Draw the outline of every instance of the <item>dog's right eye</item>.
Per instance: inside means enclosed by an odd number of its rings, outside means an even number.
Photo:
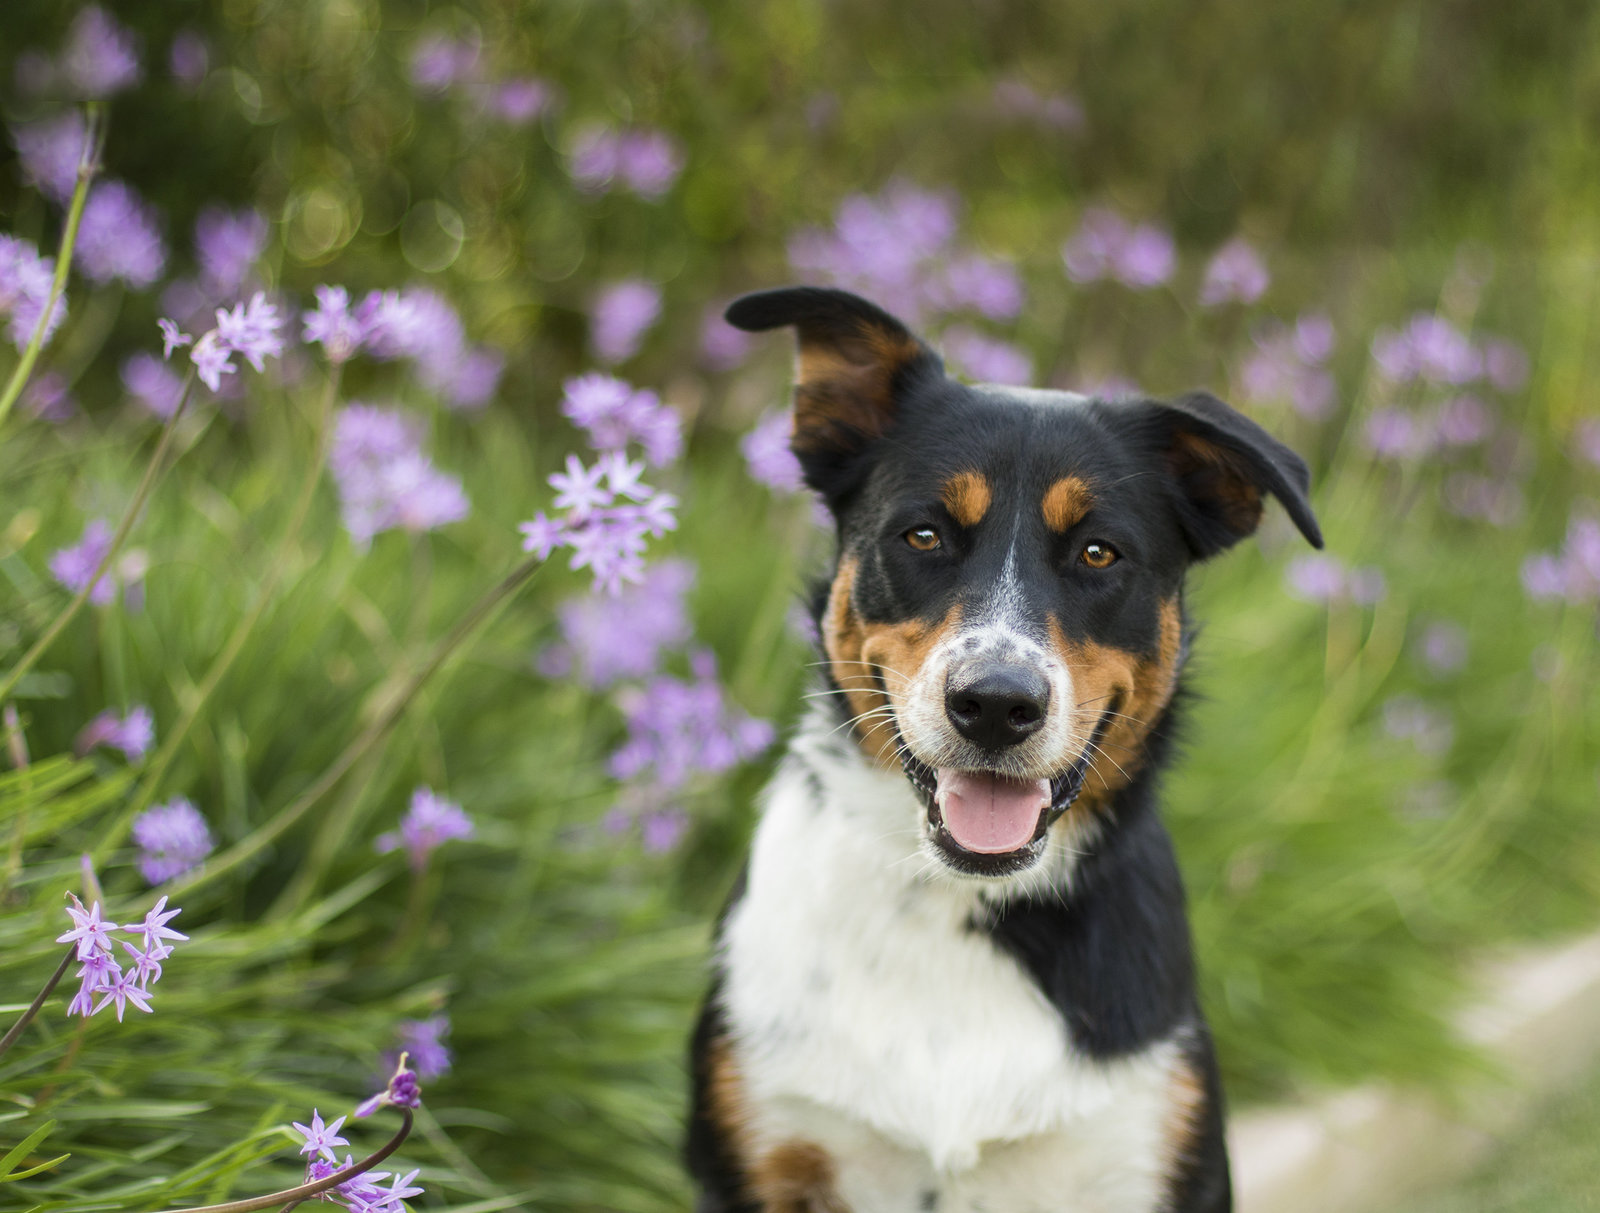
[[[917,551],[926,552],[936,550],[942,546],[942,541],[937,531],[932,528],[923,527],[913,529],[905,533],[903,537],[907,544]]]

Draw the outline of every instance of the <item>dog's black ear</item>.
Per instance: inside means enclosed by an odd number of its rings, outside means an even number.
[[[1314,548],[1323,547],[1322,533],[1308,501],[1310,473],[1303,459],[1256,424],[1212,395],[1197,391],[1171,402],[1141,401],[1139,423],[1147,441],[1159,451],[1178,489],[1176,508],[1194,558],[1204,559],[1230,547],[1256,530],[1262,514],[1264,492],[1278,498],[1301,533]]]
[[[791,325],[797,329],[798,348],[792,445],[815,489],[830,494],[831,487],[816,480],[826,479],[825,466],[858,452],[888,431],[896,419],[900,394],[911,379],[924,373],[942,373],[942,361],[897,319],[866,300],[842,290],[807,287],[789,287],[745,295],[729,305],[724,317],[733,326],[750,332]]]

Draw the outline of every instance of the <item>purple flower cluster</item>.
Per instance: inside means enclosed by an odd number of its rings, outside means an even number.
[[[1287,403],[1299,414],[1315,421],[1327,417],[1336,401],[1336,383],[1324,366],[1335,348],[1336,336],[1331,321],[1321,313],[1301,315],[1292,327],[1273,322],[1263,325],[1252,335],[1255,348],[1240,370],[1240,388],[1245,399],[1262,404]]]
[[[563,414],[587,433],[592,447],[601,452],[621,452],[631,443],[639,443],[650,466],[663,467],[677,459],[682,450],[682,423],[676,411],[663,404],[656,393],[647,389],[636,389],[624,381],[602,373],[590,373],[564,382]]]
[[[447,1015],[437,1015],[424,1020],[402,1020],[397,1027],[399,1050],[384,1054],[386,1072],[393,1072],[400,1067],[400,1058],[405,1057],[419,1079],[431,1081],[448,1073],[453,1063],[452,1052],[442,1039],[450,1032],[450,1021]]]
[[[205,38],[194,30],[183,30],[175,35],[169,49],[168,64],[170,73],[181,85],[191,90],[198,88],[209,72],[211,52]]]
[[[1535,600],[1561,600],[1581,606],[1600,602],[1600,517],[1574,515],[1570,520],[1562,548],[1554,553],[1539,553],[1529,558],[1523,565],[1521,576],[1526,593]]]
[[[1586,460],[1600,469],[1600,418],[1588,418],[1579,422],[1574,433],[1575,443],[1578,451]]]
[[[569,172],[575,184],[585,192],[602,193],[618,188],[624,188],[645,199],[657,199],[669,191],[684,167],[684,155],[679,143],[664,131],[648,128],[635,128],[621,131],[606,127],[593,127],[578,133],[569,155]]]
[[[575,676],[584,686],[601,691],[627,680],[645,678],[659,669],[663,654],[688,643],[692,634],[685,598],[694,580],[694,567],[682,560],[664,560],[648,568],[640,583],[614,596],[588,594],[570,599],[557,611],[563,639],[539,655],[539,671],[549,677]]]
[[[750,335],[729,325],[723,318],[724,305],[712,305],[703,313],[700,338],[700,355],[702,363],[712,371],[726,371],[742,363],[747,356],[751,347]]]
[[[523,550],[545,560],[557,546],[571,547],[570,569],[590,568],[595,587],[616,596],[625,583],[640,583],[646,570],[643,555],[648,538],[659,537],[676,528],[676,496],[643,483],[644,463],[629,461],[621,450],[603,453],[591,468],[569,453],[565,471],[548,476],[549,484],[558,491],[553,506],[564,514],[552,519],[542,511],[518,527],[523,535]]]
[[[144,878],[154,887],[191,870],[211,854],[215,846],[205,819],[190,801],[184,798],[177,799],[152,807],[135,818],[131,831],[132,837],[139,850],[137,864]]]
[[[81,757],[100,745],[120,750],[132,762],[144,757],[154,743],[154,726],[153,717],[148,708],[137,704],[124,718],[111,711],[105,711],[94,717],[80,732],[73,745],[74,752]]]
[[[401,820],[399,830],[381,835],[374,842],[377,853],[383,854],[404,848],[413,871],[424,871],[433,851],[448,840],[472,838],[475,826],[459,804],[443,799],[426,787],[418,787],[413,793],[408,809]]]
[[[487,112],[512,125],[526,125],[546,110],[555,99],[554,90],[544,81],[534,77],[514,77],[496,81],[488,79],[481,70],[481,47],[476,41],[433,33],[422,38],[413,49],[411,64],[412,82],[420,92],[439,96],[456,91],[468,96]]]
[[[26,348],[43,316],[49,298],[55,267],[53,258],[40,257],[32,243],[0,233],[0,318],[8,317],[7,334],[19,352]],[[43,339],[48,341],[67,314],[65,294],[55,302]]]
[[[239,303],[230,309],[219,308],[215,310],[216,326],[197,339],[179,329],[170,318],[159,321],[164,341],[164,357],[169,359],[175,349],[193,344],[190,356],[200,380],[214,392],[221,388],[222,376],[237,373],[231,357],[239,354],[258,372],[264,370],[265,358],[281,356],[285,341],[280,332],[283,324],[275,304],[268,301],[264,292],[256,291],[248,303]]]
[[[1411,741],[1421,754],[1439,758],[1448,752],[1454,740],[1454,726],[1448,714],[1429,705],[1415,696],[1397,695],[1387,700],[1382,707],[1382,723],[1385,734],[1396,739]]]
[[[659,808],[679,796],[698,775],[720,773],[765,751],[776,736],[770,722],[749,717],[727,703],[716,675],[714,657],[707,651],[699,651],[691,659],[692,680],[683,680],[667,675],[655,675],[640,686],[626,689],[618,697],[628,728],[628,738],[609,760],[609,771],[620,780],[635,782]]]
[[[940,341],[943,350],[970,379],[979,382],[1007,385],[1026,385],[1032,383],[1034,372],[1033,361],[1027,352],[1015,345],[990,336],[968,326],[956,325],[945,330]]]
[[[250,282],[254,266],[266,247],[269,230],[265,217],[253,209],[231,211],[215,206],[204,208],[195,224],[195,249],[200,268],[202,289],[209,298],[222,299],[235,296]]]
[[[638,351],[645,335],[660,316],[663,297],[658,286],[641,279],[629,279],[606,286],[596,295],[591,312],[591,340],[597,355],[604,362],[613,364],[625,361]]]
[[[793,420],[789,409],[769,411],[741,440],[740,446],[750,474],[755,480],[781,492],[796,492],[804,487],[802,467],[790,447]]]
[[[383,1180],[392,1178],[389,1172],[367,1171],[342,1182],[321,1194],[318,1199],[343,1206],[355,1213],[405,1213],[403,1201],[422,1194],[424,1189],[412,1185],[420,1170],[414,1170],[402,1176],[395,1173],[388,1188],[380,1186]],[[342,1116],[325,1124],[315,1108],[310,1125],[293,1122],[293,1127],[304,1140],[299,1153],[309,1156],[305,1176],[305,1182],[315,1182],[329,1177],[344,1169],[356,1166],[354,1158],[347,1153],[343,1163],[339,1162],[335,1148],[350,1143],[338,1133],[347,1118]],[[385,1101],[386,1091],[369,1101],[373,1111]]]
[[[1349,601],[1362,606],[1369,606],[1381,601],[1387,591],[1387,584],[1382,572],[1373,566],[1350,567],[1332,553],[1312,553],[1291,560],[1285,572],[1287,587],[1293,596],[1304,601],[1319,603]]]
[[[956,241],[958,224],[954,199],[949,193],[922,190],[906,181],[894,181],[876,196],[852,195],[840,203],[832,229],[803,229],[789,242],[789,259],[794,268],[873,298],[887,309],[913,322],[924,323],[933,315],[965,311],[998,320],[1015,319],[1025,301],[1021,280],[1013,266],[960,247]]]
[[[357,403],[339,411],[329,457],[329,467],[337,485],[345,528],[357,544],[365,547],[377,533],[399,528],[413,533],[431,530],[466,517],[470,508],[460,480],[437,469],[422,448],[421,423],[401,411]]]
[[[1170,233],[1155,224],[1131,224],[1114,211],[1104,207],[1093,207],[1085,212],[1075,233],[1063,246],[1061,252],[1068,278],[1076,283],[1086,284],[1106,279],[1116,280],[1133,289],[1149,289],[1166,283],[1176,270],[1176,248]]]
[[[93,185],[82,213],[74,264],[91,281],[100,285],[118,279],[137,291],[147,288],[159,279],[165,269],[167,253],[151,209],[123,181],[107,180]]]
[[[996,83],[993,93],[993,102],[996,112],[1003,116],[1031,120],[1060,131],[1073,132],[1081,131],[1086,123],[1082,105],[1073,97],[1063,94],[1042,94],[1023,81],[1011,79]]]
[[[11,129],[12,140],[17,150],[25,181],[46,197],[64,206],[75,189],[81,162],[88,147],[87,128],[81,111],[72,110]]]
[[[182,398],[183,380],[159,358],[152,354],[140,352],[132,355],[124,361],[120,369],[120,377],[124,388],[137,403],[154,416],[163,420],[172,416]]]
[[[1270,282],[1270,276],[1261,255],[1243,238],[1235,238],[1223,246],[1207,265],[1199,295],[1200,306],[1211,307],[1234,301],[1245,304],[1254,303],[1264,294]]]
[[[1420,458],[1442,451],[1479,444],[1491,437],[1495,428],[1494,418],[1482,399],[1472,394],[1460,394],[1415,411],[1385,406],[1374,410],[1366,418],[1363,435],[1367,447],[1379,457],[1399,460]]]
[[[89,1016],[113,1005],[121,1023],[127,1003],[149,1014],[151,988],[162,976],[162,964],[171,954],[174,948],[163,940],[183,941],[189,938],[166,925],[182,910],[166,910],[167,897],[162,897],[140,923],[119,926],[102,918],[100,904],[95,900],[87,911],[77,897],[68,892],[72,905],[66,909],[74,927],[56,939],[58,943],[74,943],[81,966],[76,974],[81,980],[80,987],[68,1005],[67,1015]],[[140,946],[111,938],[113,930],[143,938]],[[128,957],[129,968],[117,960],[113,944],[118,943]]]
[[[49,566],[52,575],[61,585],[75,594],[87,587],[111,546],[112,530],[104,520],[96,519],[88,522],[78,543],[59,550],[50,557]],[[88,601],[96,605],[107,605],[115,599],[117,592],[117,580],[109,569],[94,582]]]
[[[1469,654],[1469,638],[1465,627],[1448,620],[1434,620],[1424,627],[1416,642],[1416,656],[1425,669],[1435,676],[1442,677],[1458,673],[1466,666]]]
[[[1513,393],[1524,387],[1528,372],[1527,357],[1519,345],[1503,338],[1490,338],[1478,344],[1444,317],[1431,313],[1416,313],[1401,330],[1378,330],[1371,343],[1371,354],[1381,375],[1394,382],[1422,381],[1430,384],[1457,387],[1483,378],[1500,392]]]
[[[355,1117],[361,1118],[371,1115],[381,1107],[390,1106],[414,1109],[421,1105],[421,1089],[416,1071],[411,1068],[409,1056],[403,1051],[399,1057],[397,1066],[384,1088],[360,1104],[355,1110]]]
[[[78,412],[77,404],[70,394],[66,380],[59,372],[48,371],[36,376],[28,385],[21,398],[21,404],[33,417],[55,424],[67,421]]]
[[[381,360],[412,358],[423,382],[452,408],[475,409],[484,406],[496,391],[505,361],[491,349],[469,346],[460,317],[443,297],[425,287],[371,292],[353,309],[346,289],[336,286],[316,287],[318,307],[303,314],[303,341],[322,345],[329,360],[340,364],[362,350]]]
[[[136,85],[142,76],[134,36],[98,5],[90,5],[80,11],[70,27],[59,65],[60,75],[74,94],[85,99],[102,99]]]

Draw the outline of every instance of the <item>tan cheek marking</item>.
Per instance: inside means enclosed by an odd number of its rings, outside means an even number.
[[[1093,505],[1094,497],[1087,484],[1079,477],[1065,477],[1055,481],[1046,492],[1041,503],[1042,513],[1047,527],[1053,532],[1064,533],[1084,517]]]
[[[1202,1126],[1207,1097],[1204,1082],[1187,1058],[1179,1058],[1168,1084],[1167,1107],[1162,1126],[1162,1156],[1169,1185],[1177,1185],[1198,1156],[1198,1135]]]
[[[959,624],[959,611],[932,626],[920,621],[871,625],[860,620],[850,601],[858,564],[852,559],[844,559],[832,587],[823,624],[823,642],[833,678],[846,697],[853,717],[863,717],[857,729],[859,744],[868,757],[891,769],[899,765],[893,722],[888,715],[892,700],[879,688],[886,685],[894,696],[901,698],[933,650]]]
[[[962,527],[975,527],[987,513],[992,499],[992,493],[988,481],[981,473],[966,471],[957,474],[945,484],[942,495],[944,506]]]
[[[834,1190],[834,1169],[830,1158],[820,1147],[808,1142],[796,1141],[774,1147],[750,1172],[751,1187],[764,1213],[850,1213]]]
[[[1052,646],[1069,671],[1082,726],[1088,728],[1115,703],[1117,714],[1108,724],[1085,782],[1085,797],[1092,802],[1126,785],[1141,763],[1140,750],[1158,716],[1169,705],[1176,688],[1181,640],[1181,614],[1176,598],[1162,601],[1159,611],[1159,637],[1156,655],[1146,657],[1109,646],[1067,639],[1054,619],[1050,624]]]

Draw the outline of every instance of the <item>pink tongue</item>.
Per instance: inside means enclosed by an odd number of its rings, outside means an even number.
[[[996,854],[1020,850],[1032,840],[1042,812],[1051,801],[1049,780],[1021,780],[980,772],[940,769],[936,771],[936,800],[945,825],[953,840],[971,853]]]

